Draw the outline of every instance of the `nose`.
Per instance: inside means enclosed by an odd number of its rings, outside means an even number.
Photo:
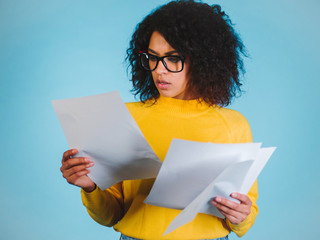
[[[168,72],[168,71],[165,67],[162,61],[159,61],[157,68],[155,70],[157,74],[163,74]]]

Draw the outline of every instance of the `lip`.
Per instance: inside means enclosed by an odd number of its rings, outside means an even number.
[[[157,87],[162,90],[165,90],[169,87],[170,83],[166,81],[162,80],[157,80],[156,83]]]

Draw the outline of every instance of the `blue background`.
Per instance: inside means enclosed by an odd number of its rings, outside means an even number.
[[[68,147],[50,100],[91,95],[115,90],[119,91],[125,101],[134,101],[129,92],[131,85],[126,72],[125,51],[136,24],[153,9],[167,1],[144,0],[134,1],[96,0],[92,1],[68,0],[49,1],[31,0],[0,0],[0,142],[1,164],[0,182],[1,186],[0,203],[0,239],[79,239],[117,239],[120,235],[111,228],[104,227],[94,222],[87,214],[81,202],[79,188],[69,185],[62,177],[59,169],[62,154]],[[320,109],[317,101],[319,96],[320,44],[320,2],[316,0],[272,0],[266,1],[244,0],[206,1],[220,4],[232,20],[246,45],[250,55],[245,61],[247,72],[244,78],[246,93],[230,106],[245,115],[252,127],[254,141],[263,142],[263,146],[278,146],[277,150],[259,177],[259,203],[260,211],[256,223],[242,239],[317,239],[320,235],[316,228],[320,213],[319,202],[320,196],[319,185],[319,121]],[[232,233],[232,239],[238,238]]]

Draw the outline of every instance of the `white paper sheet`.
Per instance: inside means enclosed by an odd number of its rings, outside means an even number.
[[[177,139],[173,139],[158,176],[149,195],[145,201],[148,204],[155,205],[168,208],[183,209],[196,197],[229,165],[238,161],[254,158],[258,153],[261,143],[233,144],[222,144],[204,143]]]
[[[157,206],[184,210],[172,221],[165,233],[166,234],[187,223],[193,220],[198,213],[204,213],[213,215],[223,218],[223,216],[211,203],[212,197],[221,196],[234,201],[229,195],[233,192],[238,192],[246,194],[272,154],[275,148],[261,148],[261,143],[229,144],[223,144],[203,143],[174,139],[172,142],[154,185],[145,202]]]
[[[91,172],[88,176],[103,190],[108,188],[116,183],[124,180],[135,179],[155,178],[161,166],[161,162],[150,147],[139,128],[123,102],[118,92],[110,92],[108,93],[85,97],[51,101],[64,132],[70,148],[76,148],[80,151],[76,156],[89,156],[96,164],[91,168]]]
[[[117,92],[111,92],[103,94],[86,97],[51,101],[55,110],[70,147],[79,149],[77,156],[88,156],[96,163],[88,176],[102,189],[106,189],[118,182],[131,179],[157,178],[153,187],[145,202],[153,205],[184,210],[171,222],[164,235],[193,220],[198,213],[204,213],[223,218],[223,216],[211,203],[212,198],[219,196],[235,201],[229,196],[233,192],[247,193],[276,148],[261,148],[261,143],[229,144],[221,144],[205,143],[173,139],[163,165],[151,148]]]
[[[228,167],[213,181],[188,205],[184,209],[170,224],[166,230],[164,234],[165,235],[171,232],[187,223],[191,221],[195,218],[198,213],[203,212],[217,216],[223,218],[224,216],[211,204],[212,196],[225,196],[224,193],[226,189],[236,189],[232,182],[225,182],[226,178],[227,178],[236,171],[237,175],[232,177],[235,179],[238,177],[241,178],[236,180],[234,184],[239,186],[243,177],[243,173],[248,170],[251,166],[253,161],[249,161],[239,162]]]

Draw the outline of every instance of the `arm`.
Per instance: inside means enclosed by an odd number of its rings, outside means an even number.
[[[240,204],[228,200],[223,198],[217,198],[214,200],[220,200],[220,202],[214,201],[212,202],[226,218],[226,223],[230,230],[236,233],[240,238],[251,228],[254,223],[258,213],[258,208],[256,203],[258,196],[258,192],[257,181],[255,181],[247,195],[236,193],[237,196],[233,198],[240,200]],[[252,142],[252,134],[250,126],[247,120],[244,116],[237,112],[232,110],[225,111],[225,118],[228,126],[231,132],[232,143],[247,143]]]
[[[101,190],[87,175],[90,171],[88,168],[92,167],[94,164],[89,158],[85,157],[73,157],[78,152],[77,149],[72,149],[65,152],[62,159],[62,165],[60,169],[64,177],[67,181],[69,183],[76,186],[81,187],[81,194],[83,203],[87,210],[89,214],[94,220],[103,225],[109,226],[113,225],[121,219],[123,215],[123,203],[122,184],[120,183],[117,184],[104,191]]]
[[[124,215],[123,211],[124,208],[122,188],[122,183],[118,183],[108,189],[104,191],[98,187],[93,191],[88,193],[82,189],[81,192],[82,201],[87,210],[89,214],[94,220],[100,224],[107,226],[112,226],[118,222]]]
[[[250,228],[254,224],[256,217],[258,213],[258,208],[256,202],[258,196],[257,187],[257,181],[255,181],[248,194],[246,195],[238,193],[232,193],[231,196],[232,197],[239,200],[240,202],[239,204],[221,197],[216,197],[213,201],[212,199],[212,204],[216,206],[219,211],[226,217],[226,222],[228,226],[232,231],[236,233],[238,237],[242,237]]]

